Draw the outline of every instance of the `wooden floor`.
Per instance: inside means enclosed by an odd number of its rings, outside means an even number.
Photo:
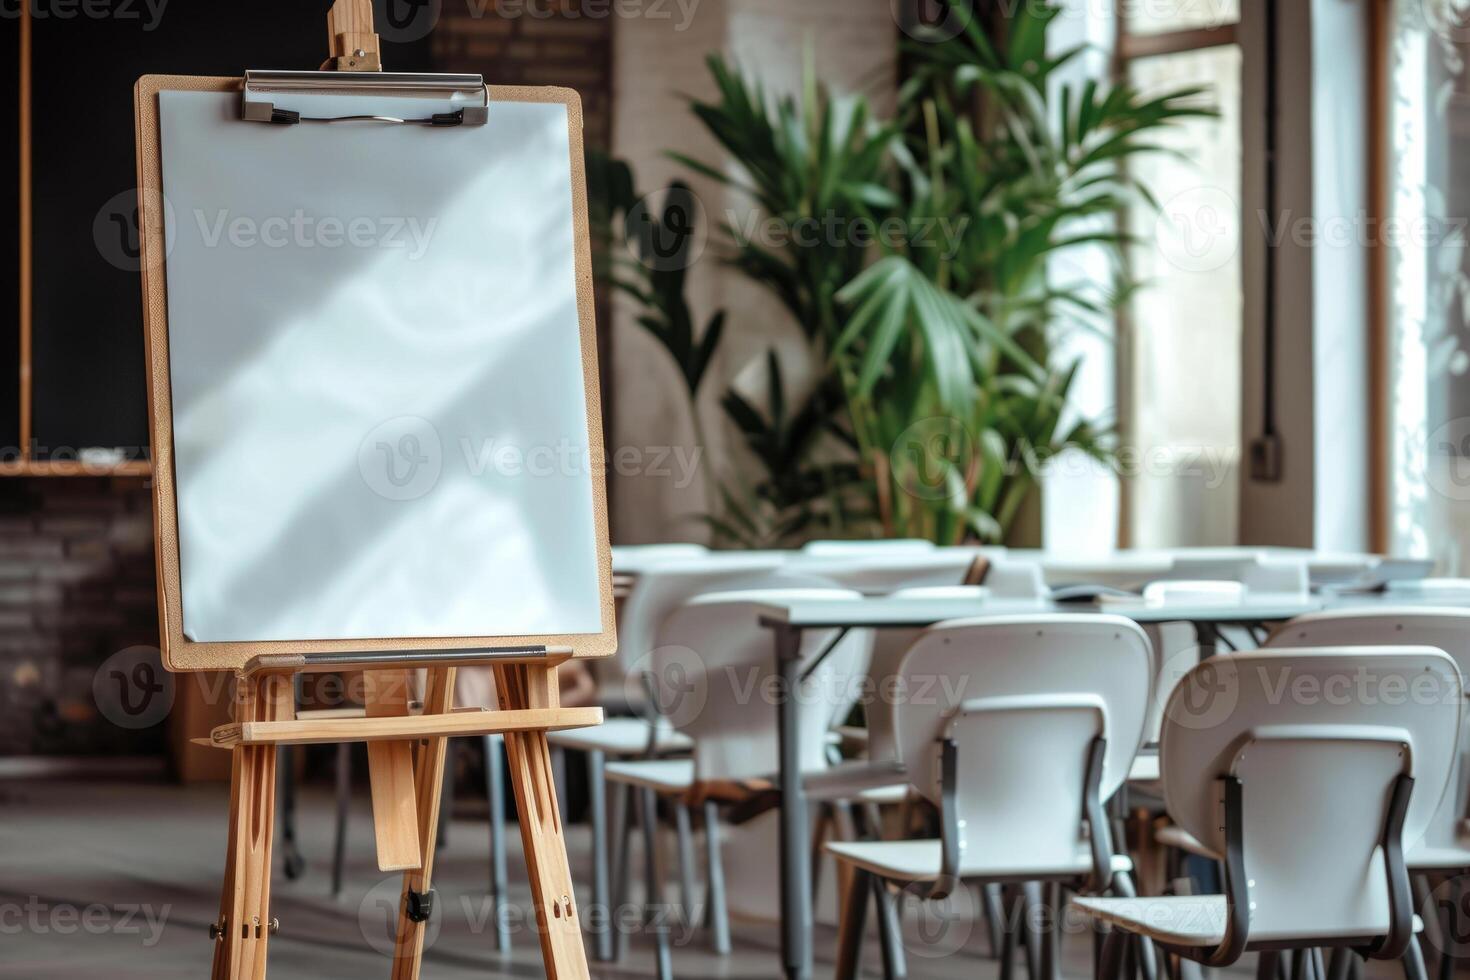
[[[37,980],[206,978],[213,949],[206,930],[215,915],[224,841],[227,797],[223,787],[189,788],[140,783],[0,782],[0,977]],[[379,874],[374,863],[368,800],[355,800],[347,883],[340,900],[328,896],[332,804],[325,792],[307,790],[301,803],[301,846],[311,865],[304,878],[290,883],[277,871],[273,906],[283,928],[272,944],[271,975],[275,979],[388,977],[387,923],[397,899],[399,877]],[[528,899],[514,826],[511,855],[516,932],[514,953],[505,958],[495,954],[486,891],[488,841],[484,821],[466,817],[455,821],[435,871],[441,911],[425,957],[424,980],[487,980],[542,977],[535,935],[524,923]],[[708,953],[703,933],[684,936],[674,958],[676,977],[764,980],[780,976],[776,929],[768,924],[735,923],[736,954],[725,959]],[[976,927],[963,945],[950,938],[937,947],[909,938],[911,978],[992,980],[998,964],[987,957],[983,930]],[[651,977],[653,956],[644,936],[631,935],[629,953],[619,965],[592,965],[594,978]],[[1068,980],[1090,976],[1090,941],[1080,933],[1067,940],[1064,958]],[[581,902],[586,904],[587,828],[572,827],[570,842]],[[817,927],[817,980],[831,977],[835,930]],[[1250,957],[1223,976],[1254,976]],[[876,946],[866,957],[871,975],[878,976]],[[775,860],[775,856],[731,855],[729,860]],[[1398,976],[1375,965],[1371,976]]]

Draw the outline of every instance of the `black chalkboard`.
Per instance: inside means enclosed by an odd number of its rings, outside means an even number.
[[[124,448],[130,458],[145,458],[148,438],[140,280],[137,259],[136,188],[133,85],[141,74],[239,75],[247,68],[317,69],[327,55],[326,0],[255,0],[231,5],[214,0],[177,0],[167,3],[121,0],[109,4],[35,5],[33,53],[35,311],[33,325],[34,454],[36,459],[67,459],[85,447]],[[385,67],[400,71],[430,71],[428,38],[424,30],[395,31],[379,11]],[[15,31],[13,22],[5,25],[7,44]],[[69,11],[65,18],[46,11]]]

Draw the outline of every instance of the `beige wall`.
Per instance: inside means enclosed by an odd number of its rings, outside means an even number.
[[[695,177],[665,155],[671,148],[719,166],[728,162],[687,108],[685,97],[714,98],[713,86],[704,62],[708,53],[720,51],[760,77],[771,95],[797,91],[808,44],[821,80],[838,92],[865,91],[885,114],[891,109],[895,84],[898,31],[887,0],[703,0],[683,19],[628,18],[617,21],[615,34],[613,153],[632,164],[641,190],[657,191],[679,176],[692,185],[708,220],[718,224],[729,209],[744,215],[747,203],[710,180]],[[741,372],[763,386],[765,375],[749,370],[771,345],[778,348],[790,382],[802,374],[800,332],[776,303],[719,262],[718,234],[690,273],[690,303],[699,328],[717,308],[728,311],[724,341],[703,387],[700,410],[708,440],[693,480],[686,479],[695,441],[681,379],[662,348],[634,320],[630,304],[619,298],[614,320],[613,447],[636,450],[644,466],[615,465],[608,475],[614,497],[612,533],[617,543],[706,538],[705,528],[693,517],[704,511],[711,465],[728,477],[744,465],[731,445],[718,398]]]

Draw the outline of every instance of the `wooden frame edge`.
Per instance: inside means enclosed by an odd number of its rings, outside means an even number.
[[[239,642],[194,642],[183,634],[176,490],[173,467],[171,386],[169,374],[166,269],[163,240],[161,137],[157,96],[164,91],[232,92],[242,88],[242,77],[151,75],[141,76],[134,88],[135,130],[139,204],[139,237],[150,433],[152,448],[155,561],[159,601],[160,643],[164,666],[171,671],[240,670],[254,657],[298,653],[486,648],[537,645],[569,648],[575,660],[614,655],[617,648],[605,468],[593,466],[593,514],[597,543],[601,629],[600,633],[523,636],[392,638],[370,637],[335,640],[282,640]],[[567,107],[574,239],[578,243],[574,259],[589,451],[601,451],[602,417],[581,98],[575,90],[566,87],[486,86],[490,101],[558,103]]]

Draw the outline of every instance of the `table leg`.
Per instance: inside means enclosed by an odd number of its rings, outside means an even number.
[[[1212,622],[1195,622],[1193,625],[1195,630],[1200,661],[1214,656],[1218,653],[1219,639],[1218,626]]]
[[[811,931],[812,927],[810,861],[806,803],[801,779],[798,722],[799,698],[801,629],[781,625],[775,628],[776,669],[779,677],[779,691],[777,700],[781,802],[780,831],[782,944],[784,975],[790,980],[810,980],[812,973]]]

